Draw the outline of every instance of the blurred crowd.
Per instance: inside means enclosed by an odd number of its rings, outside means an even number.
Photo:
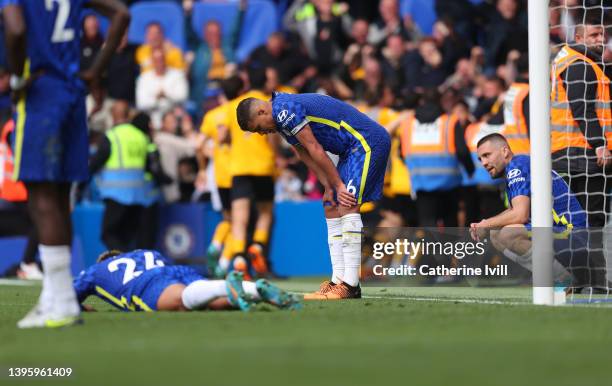
[[[209,21],[197,32],[187,23],[187,46],[184,50],[167,39],[162,23],[153,22],[147,26],[143,45],[133,45],[124,37],[103,79],[91,89],[87,97],[92,157],[99,151],[100,142],[112,128],[139,118],[139,127],[153,144],[158,166],[152,178],[161,194],[154,200],[167,203],[209,200],[218,201],[215,184],[213,142],[218,141],[200,130],[208,112],[228,100],[255,88],[269,96],[273,92],[318,92],[349,101],[391,130],[404,116],[400,112],[418,109],[434,114],[457,114],[463,131],[474,122],[490,122],[498,113],[506,91],[527,70],[527,0],[432,0],[437,18],[429,35],[422,31],[410,13],[400,14],[400,0],[359,1],[307,0],[276,1],[275,5],[284,5],[284,14],[279,16],[280,30],[268,36],[265,43],[253,50],[245,61],[237,62],[235,53],[248,0],[240,0],[238,13],[229,30],[224,32],[219,22]],[[316,199],[321,197],[320,186],[287,145],[280,142],[275,149],[275,201]],[[551,0],[551,42],[556,45],[570,41],[583,4],[612,6],[608,0]],[[402,196],[409,202],[416,194],[411,191],[408,174],[396,142],[384,191],[386,197]],[[94,13],[83,18],[81,68],[87,70],[104,41],[100,21]],[[414,207],[408,204],[397,210],[388,206],[391,224],[418,224]],[[454,215],[457,224],[469,223],[483,208],[469,209],[469,200],[461,200]],[[0,71],[0,109],[10,109],[7,71]],[[95,178],[88,186],[82,186],[78,196],[84,200],[100,200]],[[177,1],[189,21],[195,0]],[[604,53],[604,62],[612,61],[612,43]],[[501,188],[493,184],[491,189],[502,204]],[[602,24],[610,26],[612,13],[604,13]],[[232,137],[225,131],[222,142],[231,145]],[[241,88],[231,87],[232,81]]]

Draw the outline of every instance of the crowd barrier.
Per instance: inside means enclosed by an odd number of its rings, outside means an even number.
[[[275,273],[281,276],[303,276],[326,275],[330,272],[329,256],[326,229],[322,207],[319,201],[285,202],[275,204],[274,222],[270,242],[270,261]],[[157,249],[175,260],[204,258],[215,227],[222,217],[208,204],[174,204],[160,207]],[[88,203],[75,206],[73,214],[74,229],[73,260],[72,269],[74,274],[78,274],[82,269],[94,263],[97,256],[106,249],[100,239],[103,210],[103,205],[98,203]],[[24,237],[0,238],[0,276],[20,261],[26,241]]]

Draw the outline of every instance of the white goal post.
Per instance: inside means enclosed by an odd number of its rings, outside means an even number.
[[[532,248],[533,270],[533,303],[540,305],[554,305],[554,296],[552,266],[553,260],[552,209],[551,148],[550,125],[550,61],[549,28],[549,0],[528,0],[529,59],[530,99],[530,126],[535,129],[530,131],[531,177],[531,215],[533,230],[533,244]]]

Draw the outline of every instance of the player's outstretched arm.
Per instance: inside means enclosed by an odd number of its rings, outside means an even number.
[[[84,80],[91,81],[99,77],[104,69],[108,65],[113,54],[116,50],[129,24],[130,16],[128,9],[124,4],[117,0],[89,0],[88,6],[106,17],[110,19],[110,25],[105,43],[95,59],[89,70],[82,74]]]
[[[344,206],[351,207],[357,205],[357,201],[353,194],[348,192],[345,185],[340,177],[338,172],[335,166],[321,145],[314,136],[309,125],[305,125],[296,135],[296,138],[308,153],[311,158],[321,172],[325,176],[328,183],[336,192],[339,203]]]

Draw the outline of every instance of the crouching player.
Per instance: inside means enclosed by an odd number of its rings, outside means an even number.
[[[531,198],[531,185],[530,156],[513,154],[506,140],[502,135],[495,133],[481,138],[477,144],[478,157],[483,166],[493,178],[505,178],[506,191],[509,208],[495,216],[470,225],[473,239],[484,239],[490,230],[491,240],[495,248],[501,251],[509,258],[531,271],[532,267],[531,246],[531,222],[530,218]],[[555,235],[555,246],[556,258],[553,262],[553,271],[557,285],[568,284],[572,277],[565,267],[576,264],[579,250],[584,250],[584,243],[580,241],[583,235],[579,231],[587,227],[587,218],[585,212],[565,181],[556,172],[552,171],[553,217],[553,231]]]
[[[325,188],[323,200],[328,232],[328,241],[333,271],[331,281],[324,281],[317,292],[305,295],[304,299],[345,299],[362,297],[359,282],[361,255],[361,242],[362,222],[359,210],[362,203],[379,200],[382,195],[384,176],[390,149],[390,137],[384,128],[350,105],[328,96],[317,94],[293,94],[275,93],[270,102],[254,98],[243,99],[237,107],[237,120],[242,130],[263,135],[278,132],[296,149],[301,159],[316,175]],[[337,168],[325,151],[339,156]]]
[[[182,311],[207,309],[212,310],[237,309],[248,311],[256,302],[263,301],[283,309],[297,309],[301,305],[295,296],[282,290],[263,279],[253,282],[242,281],[242,275],[236,271],[223,280],[207,280],[191,267],[180,265],[172,265],[172,261],[154,250],[136,250],[128,253],[121,253],[117,251],[108,251],[100,256],[97,263],[81,273],[74,281],[74,286],[80,305],[89,295],[95,295],[112,305],[124,311]]]

